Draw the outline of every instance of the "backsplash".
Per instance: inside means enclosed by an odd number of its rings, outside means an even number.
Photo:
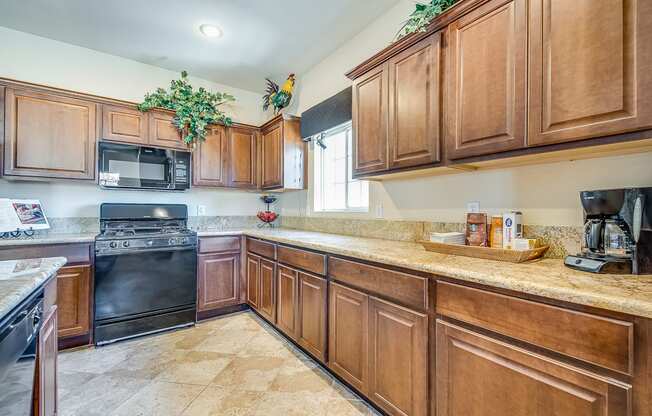
[[[317,217],[280,216],[282,227],[311,231],[341,234],[359,237],[376,238],[403,241],[417,241],[423,239],[428,239],[431,232],[449,232],[453,231],[464,232],[465,224],[461,223],[432,222],[403,220],[381,220],[349,219]],[[541,243],[550,245],[550,250],[545,255],[549,258],[562,258],[569,254],[575,254],[580,251],[582,232],[583,227],[524,225],[524,237],[540,239]]]

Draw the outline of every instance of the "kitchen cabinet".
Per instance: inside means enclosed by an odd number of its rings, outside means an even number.
[[[80,179],[94,180],[95,176],[95,144],[98,133],[96,116],[97,106],[94,102],[49,92],[42,92],[41,90],[6,87],[4,100],[4,174],[11,176]]]
[[[149,138],[148,142],[151,146],[158,147],[165,147],[188,151],[189,149],[188,145],[184,142],[181,134],[173,122],[174,116],[174,112],[153,111],[148,112],[149,128]]]
[[[226,164],[227,146],[226,128],[223,126],[208,126],[207,134],[204,141],[199,141],[193,155],[193,186],[206,186],[223,187],[228,185]]]
[[[58,348],[57,329],[58,325],[57,320],[57,306],[53,305],[48,311],[44,311],[44,320],[38,336],[37,357],[37,381],[38,385],[37,392],[37,412],[34,412],[39,416],[56,416],[58,413]]]
[[[328,367],[348,383],[363,394],[368,394],[369,376],[368,348],[369,342],[368,313],[369,295],[332,282],[329,285],[329,319],[328,326],[329,340]]]
[[[298,118],[288,118],[281,114],[268,122],[261,127],[261,188],[265,190],[273,190],[282,189],[293,190],[304,189],[307,179],[305,174],[307,153],[306,152],[306,144],[302,141],[300,133],[300,122]]]
[[[297,313],[298,323],[296,335],[296,342],[323,363],[326,363],[327,335],[327,306],[328,302],[327,289],[327,280],[323,278],[310,274],[298,272],[298,302]]]
[[[228,175],[228,183],[229,187],[249,189],[255,189],[257,185],[257,138],[258,136],[256,128],[234,126],[227,129],[227,151],[228,159],[227,163]]]
[[[388,169],[412,167],[440,162],[441,118],[441,110],[440,105],[443,88],[442,81],[442,32],[437,32],[390,59],[388,63],[389,98],[388,105],[389,114],[388,127]],[[362,107],[357,111],[365,111]]]
[[[298,321],[297,317],[298,313],[297,309],[298,303],[298,271],[281,265],[278,268],[276,285],[277,289],[277,310],[276,323],[277,327],[289,337],[296,340],[297,335]]]
[[[260,313],[272,323],[276,323],[276,298],[275,294],[276,288],[276,264],[272,261],[262,258],[261,257],[259,268],[260,283],[259,294],[259,303],[258,308]]]
[[[530,2],[529,91],[529,114],[528,145],[535,146],[579,140],[640,129],[652,126],[652,98],[649,93],[652,83],[652,51],[649,44],[652,39],[652,3],[644,0],[624,0],[615,2],[535,0]]]
[[[436,404],[438,416],[471,415],[488,415],[539,416],[549,415],[568,416],[615,415],[631,415],[631,386],[603,376],[562,363],[528,351],[510,343],[468,330],[439,319],[436,324],[437,351],[436,376]]]
[[[527,0],[493,0],[481,6],[452,23],[448,28],[447,69],[446,142],[447,156],[452,159],[483,155],[524,148],[525,144],[526,124],[527,30]]]
[[[123,142],[146,145],[149,138],[148,127],[148,117],[146,113],[141,112],[134,107],[111,105],[102,105],[102,139],[114,141]]]
[[[240,252],[232,252],[234,253],[210,254],[200,254],[198,257],[198,282],[197,311],[202,312],[218,310],[225,307],[240,304]]]
[[[258,309],[259,305],[260,274],[260,257],[248,253],[247,258],[246,274],[247,278],[247,303],[255,309]]]
[[[87,335],[91,332],[91,265],[81,265],[79,266],[64,267],[59,270],[56,279],[57,283],[58,303],[58,337],[62,339],[72,337]]]

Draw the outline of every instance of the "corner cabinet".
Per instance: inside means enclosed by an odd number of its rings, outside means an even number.
[[[304,189],[307,182],[305,171],[307,158],[306,143],[302,141],[300,133],[300,122],[298,118],[287,117],[281,114],[268,122],[261,127],[261,189],[266,190],[297,190]]]
[[[42,177],[93,180],[95,176],[95,146],[97,135],[97,105],[93,102],[58,94],[36,90],[6,87],[4,98],[4,174],[10,176]]]

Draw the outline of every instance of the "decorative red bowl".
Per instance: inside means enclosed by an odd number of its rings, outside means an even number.
[[[278,216],[275,212],[269,211],[261,211],[257,213],[257,217],[262,221],[266,223],[270,223],[276,220]]]

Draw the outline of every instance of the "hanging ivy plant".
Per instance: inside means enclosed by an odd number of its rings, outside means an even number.
[[[225,93],[213,93],[201,87],[195,91],[187,79],[188,75],[185,70],[181,74],[181,79],[172,81],[169,91],[159,87],[155,92],[146,94],[143,102],[137,106],[139,110],[145,112],[155,108],[162,108],[171,110],[175,112],[173,123],[182,134],[185,144],[191,144],[199,140],[205,140],[207,125],[218,123],[230,126],[233,120],[218,108],[225,103],[236,101],[233,96]]]
[[[458,0],[432,0],[427,3],[417,3],[415,10],[409,17],[397,34],[396,41],[412,33],[419,32],[424,32],[432,20],[437,16],[441,14],[453,5]]]

